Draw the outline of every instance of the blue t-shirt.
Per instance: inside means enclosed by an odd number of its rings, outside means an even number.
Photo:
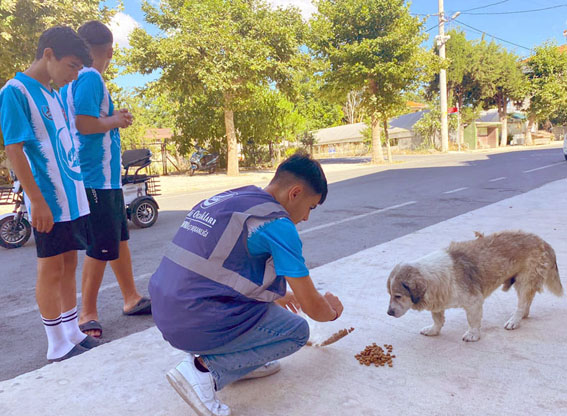
[[[63,88],[61,92],[65,108],[70,118],[71,133],[79,150],[79,158],[84,178],[85,186],[89,188],[100,189],[121,189],[121,145],[119,132],[117,128],[104,133],[85,135],[80,134],[77,129],[75,119],[77,115],[84,115],[99,118],[113,115],[114,109],[112,100],[100,73],[94,68],[85,67],[79,73],[78,79]]]
[[[47,89],[38,81],[22,73],[19,73],[0,90],[0,124],[6,146],[23,142],[23,150],[28,160],[34,179],[51,211],[55,222],[71,221],[90,212],[76,151],[69,133],[69,126],[67,116],[64,111],[60,97],[56,91]]]
[[[291,220],[286,217],[266,222],[253,219],[248,220],[249,236],[247,241],[249,253],[255,256],[267,253],[271,254],[274,264],[275,271],[277,276],[298,277],[304,277],[309,275],[309,271],[306,266],[302,253],[302,244],[297,229]]]

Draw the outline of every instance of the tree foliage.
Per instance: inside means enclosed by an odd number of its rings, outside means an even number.
[[[527,142],[531,145],[531,126],[536,122],[544,121],[561,111],[567,104],[567,55],[559,50],[556,44],[552,43],[547,43],[535,49],[535,54],[527,60],[525,68],[529,82],[529,99],[528,114],[529,124]]]
[[[146,21],[158,27],[164,35],[153,37],[141,28],[135,29],[130,38],[131,49],[125,54],[131,70],[148,73],[161,68],[161,76],[158,83],[162,91],[167,91],[170,98],[178,104],[176,123],[183,136],[198,139],[227,137],[228,175],[238,174],[237,143],[234,112],[247,109],[258,87],[270,86],[288,94],[294,94],[294,76],[296,69],[305,58],[299,48],[304,34],[304,28],[299,11],[294,8],[278,8],[274,10],[264,0],[162,0],[158,9],[145,0],[143,6]],[[197,115],[197,109],[205,110],[205,114]],[[196,115],[202,119],[195,120]]]
[[[388,119],[402,112],[405,108],[404,92],[415,89],[432,60],[432,55],[420,48],[420,43],[427,37],[421,32],[422,23],[419,19],[410,15],[409,6],[402,0],[321,0],[318,4],[318,12],[313,21],[313,48],[329,65],[325,74],[326,82],[335,93],[342,95],[343,100],[349,91],[358,90],[363,92],[363,104],[372,118],[373,144],[373,162],[382,160],[379,132],[379,122],[386,123]]]

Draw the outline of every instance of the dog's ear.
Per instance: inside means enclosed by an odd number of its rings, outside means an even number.
[[[402,286],[408,291],[411,298],[413,304],[417,304],[422,300],[425,293],[425,284],[421,280],[420,275],[414,275],[402,282]]]
[[[387,280],[387,290],[390,295],[391,293],[391,283],[393,279],[398,273],[401,267],[401,264],[397,264],[392,271],[391,271]]]

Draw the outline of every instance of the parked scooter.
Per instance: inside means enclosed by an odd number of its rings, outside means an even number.
[[[196,146],[196,151],[192,155],[190,159],[190,166],[189,175],[192,177],[197,170],[206,171],[210,174],[214,173],[218,167],[219,159],[219,155],[216,153],[210,153],[200,146]]]
[[[147,228],[152,226],[157,220],[159,207],[154,197],[160,194],[159,183],[157,179],[158,175],[150,175],[138,173],[143,169],[150,165],[152,152],[148,149],[125,150],[122,155],[122,164],[125,170],[122,180],[122,186],[128,219],[132,221],[138,228]],[[129,174],[129,168],[135,169],[134,174]]]
[[[28,220],[28,215],[23,196],[23,189],[19,181],[14,178],[13,186],[0,187],[0,205],[9,205],[14,204],[14,209],[12,213],[7,214],[0,216],[0,246],[10,249],[23,246],[29,239],[31,235],[32,228]]]

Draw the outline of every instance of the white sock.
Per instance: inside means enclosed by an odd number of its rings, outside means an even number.
[[[76,345],[69,341],[65,333],[60,316],[55,319],[47,319],[42,316],[42,319],[48,340],[47,360],[51,360],[63,357],[66,354]]]
[[[87,335],[79,330],[77,308],[75,307],[67,312],[65,312],[61,315],[62,323],[65,333],[70,342],[71,342],[75,345],[80,343],[85,339]]]

